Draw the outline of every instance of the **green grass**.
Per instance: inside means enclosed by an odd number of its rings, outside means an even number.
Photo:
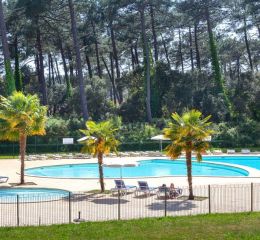
[[[0,155],[0,160],[3,159],[18,159],[18,156],[8,155]]]
[[[75,239],[79,240],[92,239],[104,239],[108,240],[113,239],[117,240],[121,239],[128,240],[157,239],[170,240],[179,239],[177,240],[188,239],[198,240],[205,239],[210,240],[214,239],[219,240],[228,240],[237,239],[241,240],[246,239],[260,239],[260,213],[244,213],[240,214],[226,214],[206,215],[169,218],[158,218],[124,221],[96,222],[92,222],[77,224],[34,227],[6,228],[0,228],[0,235],[1,239],[32,240],[45,239],[52,240],[64,240]]]

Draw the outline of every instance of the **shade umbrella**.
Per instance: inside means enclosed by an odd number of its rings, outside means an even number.
[[[162,135],[157,135],[151,138],[151,140],[156,140],[160,142],[160,149],[162,152],[162,141],[166,141],[171,139],[165,137],[165,136],[161,134]]]
[[[122,181],[122,168],[125,167],[135,167],[139,165],[139,163],[137,162],[133,162],[125,163],[121,162],[117,163],[111,162],[106,162],[101,166],[106,167],[115,168],[119,168],[120,170],[120,177]]]
[[[83,137],[77,140],[77,142],[83,142],[89,139],[95,140],[96,138],[92,136],[86,136],[84,137]]]

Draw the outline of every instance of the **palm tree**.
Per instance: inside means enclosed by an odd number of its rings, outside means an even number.
[[[196,157],[198,161],[202,161],[202,153],[209,148],[209,144],[206,139],[214,133],[214,132],[210,127],[212,123],[208,121],[211,116],[205,117],[207,118],[202,118],[202,112],[195,110],[185,111],[181,116],[177,113],[172,113],[172,122],[169,123],[168,127],[163,130],[165,138],[169,138],[172,142],[171,144],[166,147],[167,155],[173,159],[177,158],[181,155],[182,151],[185,151],[186,157],[187,174],[188,178],[189,192],[189,200],[194,200],[193,190],[192,185],[192,152],[196,152]]]
[[[47,108],[40,105],[40,101],[37,95],[29,95],[25,96],[22,92],[15,92],[7,98],[0,96],[0,139],[4,140],[15,141],[19,141],[20,149],[21,171],[20,183],[24,185],[24,174],[26,147],[27,136],[40,135],[45,135],[45,128],[46,116]]]
[[[104,154],[107,154],[111,152],[117,152],[117,148],[119,144],[119,142],[115,137],[115,133],[118,129],[112,120],[109,120],[98,123],[93,122],[95,121],[87,121],[86,124],[86,130],[80,130],[82,133],[86,135],[86,140],[82,143],[84,143],[84,147],[82,148],[82,152],[86,152],[91,154],[98,159],[99,171],[99,176],[100,182],[101,192],[104,192],[105,188],[104,186],[103,163],[103,158]]]

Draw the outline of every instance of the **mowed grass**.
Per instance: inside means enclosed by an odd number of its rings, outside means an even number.
[[[33,240],[42,239],[49,240],[53,239],[58,240],[75,239],[79,240],[94,239],[102,239],[106,240],[113,239],[135,240],[148,239],[155,239],[172,240],[176,239],[180,240],[185,239],[208,239],[206,240],[216,239],[220,240],[227,239],[229,240],[234,239],[260,239],[260,213],[244,213],[240,214],[220,214],[180,217],[155,218],[138,220],[122,221],[96,222],[90,222],[78,224],[45,226],[37,227],[3,228],[0,228],[0,239],[14,239]]]

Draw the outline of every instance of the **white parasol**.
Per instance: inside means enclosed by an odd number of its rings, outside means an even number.
[[[171,139],[167,138],[163,135],[157,135],[153,137],[152,136],[151,140],[155,140],[160,141],[160,149],[162,152],[162,141],[166,141]]]

